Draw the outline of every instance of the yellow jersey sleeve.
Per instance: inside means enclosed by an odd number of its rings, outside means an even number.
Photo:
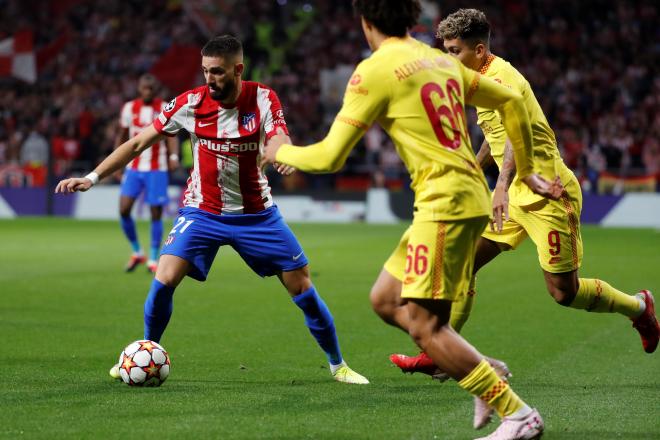
[[[462,74],[466,91],[466,103],[481,107],[499,110],[503,124],[513,147],[515,160],[518,173],[521,177],[525,177],[534,172],[534,164],[532,136],[532,132],[529,117],[527,113],[522,95],[473,70],[466,68],[461,64]]]
[[[302,171],[314,173],[335,172],[341,169],[352,149],[370,126],[379,116],[387,105],[388,97],[388,89],[385,85],[375,69],[370,69],[363,61],[355,70],[347,86],[342,107],[325,138],[321,142],[305,147],[301,147],[285,144],[277,151],[276,161],[290,165]]]

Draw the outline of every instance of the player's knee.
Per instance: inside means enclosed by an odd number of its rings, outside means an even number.
[[[292,296],[296,296],[301,294],[305,292],[310,289],[312,285],[311,280],[307,279],[307,283],[303,280],[300,282],[293,284],[288,285],[286,286],[288,293]]]
[[[570,306],[577,294],[579,283],[576,271],[557,274],[553,274],[546,272],[544,273],[547,288],[549,293],[557,303],[563,306]]]
[[[131,208],[129,207],[120,207],[119,213],[122,218],[126,218],[130,217],[131,212]]]
[[[391,318],[394,313],[395,305],[388,298],[385,291],[384,291],[375,287],[371,291],[369,296],[372,308],[380,317],[384,319]]]
[[[161,220],[163,210],[161,206],[153,206],[155,207],[151,207],[151,219],[154,220]]]
[[[159,262],[155,277],[160,283],[170,287],[177,287],[178,285],[186,275],[189,269],[188,263],[175,261],[173,262],[166,258],[164,260],[162,257],[160,262]]]
[[[170,274],[165,273],[163,274],[158,274],[155,278],[156,280],[165,285],[169,287],[173,287],[176,288],[180,282],[180,280]]]
[[[283,283],[291,296],[295,296],[303,293],[311,288],[313,284],[312,283],[307,266],[288,272],[284,272],[282,276]]]
[[[548,292],[553,298],[557,304],[567,307],[572,303],[575,297],[575,293],[557,286],[548,286]]]

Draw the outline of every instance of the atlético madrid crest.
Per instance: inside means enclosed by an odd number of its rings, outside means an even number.
[[[252,132],[256,129],[256,115],[254,112],[250,112],[243,115],[241,119],[241,124],[244,130],[251,133]]]

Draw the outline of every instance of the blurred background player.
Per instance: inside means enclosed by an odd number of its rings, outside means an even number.
[[[134,271],[138,265],[146,263],[149,271],[155,273],[157,265],[158,255],[163,232],[162,214],[164,205],[168,204],[168,171],[174,170],[179,162],[177,137],[169,137],[164,141],[159,141],[144,151],[127,165],[122,176],[120,202],[120,221],[122,229],[132,248],[133,252],[125,268],[128,273]],[[124,104],[121,111],[119,122],[121,128],[116,140],[116,148],[151,124],[161,112],[165,105],[164,101],[156,95],[158,85],[155,77],[149,74],[145,74],[140,77],[138,84],[139,97]],[[145,202],[149,205],[151,216],[151,236],[148,261],[144,254],[138,238],[135,222],[131,214],[134,203],[142,192]]]
[[[498,112],[477,106],[478,120],[486,139],[477,155],[480,165],[484,168],[494,161],[498,166],[500,173],[492,196],[496,230],[486,229],[478,242],[474,273],[502,252],[516,248],[529,236],[536,245],[540,265],[550,294],[559,305],[592,312],[619,313],[631,319],[634,327],[640,334],[644,351],[653,353],[658,345],[660,330],[654,311],[654,299],[649,290],[643,290],[635,295],[625,294],[603,281],[578,277],[583,251],[580,229],[580,216],[582,208],[582,196],[580,186],[575,176],[563,162],[558,150],[555,136],[527,80],[510,64],[490,52],[490,25],[484,13],[475,9],[461,9],[448,16],[439,24],[438,35],[448,53],[456,57],[466,66],[522,94],[531,121],[537,170],[545,177],[560,176],[566,190],[559,201],[550,200],[537,196],[525,186],[516,173],[512,147]],[[406,372],[420,372],[437,375],[439,371],[431,359],[424,353],[417,356],[392,355],[391,360]],[[469,316],[475,296],[475,280],[473,275],[470,293],[462,300],[453,304],[451,320],[452,327],[459,332]],[[390,317],[396,316],[396,307],[404,307],[396,297],[387,299],[378,297],[374,302],[379,314]],[[474,415],[481,414],[475,420],[475,427],[482,427],[488,420],[490,412],[477,410]]]
[[[88,191],[99,179],[106,177],[126,164],[151,145],[184,129],[189,132],[193,145],[194,164],[185,195],[184,204],[162,250],[157,270],[144,306],[145,338],[159,342],[172,314],[174,290],[186,275],[203,282],[206,278],[220,246],[231,245],[254,272],[263,277],[277,275],[297,306],[303,311],[306,325],[327,357],[333,378],[341,383],[368,384],[368,380],[348,367],[341,353],[331,313],[311,282],[307,257],[273,201],[268,181],[260,164],[263,145],[278,129],[286,132],[286,124],[279,99],[273,90],[261,84],[240,79],[244,69],[242,44],[238,39],[226,35],[211,39],[202,49],[202,70],[207,84],[188,91],[170,101],[156,120],[135,137],[120,146],[86,177],[65,179],[58,184],[56,192]],[[277,165],[278,172],[289,174],[294,170],[290,167]],[[109,371],[113,377],[119,378],[118,364]]]
[[[451,328],[449,321],[452,304],[466,295],[470,282],[477,240],[488,222],[491,209],[487,184],[470,145],[464,113],[464,102],[501,110],[506,116],[505,128],[513,141],[515,158],[524,182],[541,194],[558,198],[564,189],[557,182],[553,184],[534,173],[531,129],[522,96],[464,67],[460,62],[411,37],[407,31],[416,24],[420,11],[419,1],[355,0],[353,4],[361,18],[362,28],[373,54],[358,65],[347,87],[343,105],[324,140],[316,144],[304,147],[293,146],[283,132],[273,137],[266,147],[265,162],[286,164],[307,172],[336,172],[342,167],[351,150],[375,121],[388,132],[411,175],[415,198],[414,221],[385,265],[373,288],[406,300],[404,328],[422,349],[467,391],[494,406],[503,418],[502,425],[488,438],[509,440],[538,438],[543,432],[543,422],[538,412],[522,401],[476,349]]]

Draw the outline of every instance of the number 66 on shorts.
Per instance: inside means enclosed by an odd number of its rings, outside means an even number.
[[[426,221],[414,222],[403,235],[398,245],[384,266],[387,271],[402,282],[402,298],[438,299],[455,301],[461,299],[468,291],[474,263],[476,244],[488,221],[488,217],[483,216],[461,220],[444,222],[436,221]]]

